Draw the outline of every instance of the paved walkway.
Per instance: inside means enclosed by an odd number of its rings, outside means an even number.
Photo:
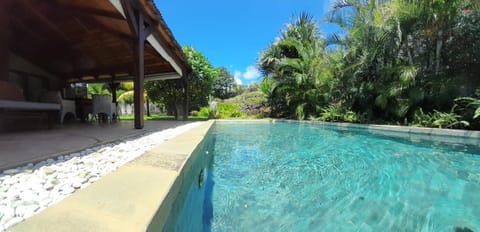
[[[150,132],[162,130],[179,126],[189,122],[179,121],[145,121],[145,127],[141,130],[137,130],[133,129],[133,121],[120,121],[116,123],[99,125],[100,124],[91,124],[71,123],[51,130],[5,133],[0,133],[0,170],[3,170],[32,162],[32,163],[65,154],[71,153],[94,146],[119,140],[142,135]]]

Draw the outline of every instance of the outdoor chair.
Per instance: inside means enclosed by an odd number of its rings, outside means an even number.
[[[92,113],[94,117],[98,120],[102,119],[102,116],[106,116],[106,120],[111,121],[115,120],[117,115],[117,108],[115,103],[112,103],[112,97],[108,95],[93,95],[92,98],[92,104],[93,108]]]
[[[59,91],[47,91],[41,98],[42,102],[51,103],[57,103],[61,105],[61,108],[59,114],[60,119],[60,123],[63,124],[65,117],[67,114],[71,114],[75,120],[76,116],[76,108],[75,101],[62,99],[61,95]]]

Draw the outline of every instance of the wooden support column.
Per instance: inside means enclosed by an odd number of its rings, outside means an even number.
[[[150,109],[150,102],[148,97],[145,99],[146,103],[146,110],[147,116],[151,116]]]
[[[117,88],[116,83],[112,83],[111,85],[112,99],[112,103],[117,103],[117,95],[116,97],[117,93],[116,95]]]
[[[143,95],[144,91],[144,48],[145,38],[143,16],[140,12],[138,15],[138,37],[134,43],[135,53],[135,64],[134,87],[134,96],[135,128],[137,129],[143,129],[144,125],[144,99]]]
[[[133,41],[132,45],[134,56],[134,91],[134,127],[137,129],[143,129],[144,125],[144,99],[143,95],[144,91],[144,52],[146,36],[144,17],[142,13],[132,5],[132,2],[127,0],[121,0],[121,3],[126,15],[127,21],[128,21],[131,32],[135,35]]]
[[[11,0],[1,0],[0,3],[0,80],[9,81],[9,52],[8,45],[10,38],[10,21],[11,13],[10,9],[12,4]]]
[[[119,84],[120,83],[115,83],[115,76],[116,75],[112,74],[112,80],[110,84],[110,87],[112,95],[112,103],[117,103],[117,95],[116,91],[118,90]]]
[[[112,94],[112,103],[115,104],[115,110],[114,115],[112,119],[115,120],[119,119],[118,118],[118,107],[117,98],[117,94],[116,92],[119,86],[119,83],[115,83],[115,74],[111,74],[112,78],[110,85],[110,89]]]

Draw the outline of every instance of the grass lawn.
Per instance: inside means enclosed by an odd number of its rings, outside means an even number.
[[[175,120],[175,118],[174,116],[162,115],[152,115],[150,116],[144,116],[144,120]],[[188,119],[190,121],[205,121],[209,119],[206,117],[193,116],[189,116]],[[134,116],[119,116],[119,119],[122,120],[134,120]]]

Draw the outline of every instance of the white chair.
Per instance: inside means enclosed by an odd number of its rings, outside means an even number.
[[[68,100],[62,99],[61,102],[61,109],[60,113],[61,113],[60,123],[63,124],[65,117],[69,113],[73,115],[74,119],[76,119],[77,118],[76,113],[76,105],[74,100]]]
[[[93,95],[92,98],[92,113],[95,118],[100,119],[99,114],[103,114],[107,116],[108,121],[114,120],[117,114],[117,110],[116,105],[115,103],[112,103],[112,97],[108,95]]]
[[[59,91],[49,91],[45,93],[44,93],[42,97],[42,102],[53,103],[57,103],[61,105],[60,111],[59,114],[60,119],[60,123],[63,124],[65,116],[68,114],[72,114],[75,120],[76,116],[76,108],[75,101],[71,100],[63,100]]]

